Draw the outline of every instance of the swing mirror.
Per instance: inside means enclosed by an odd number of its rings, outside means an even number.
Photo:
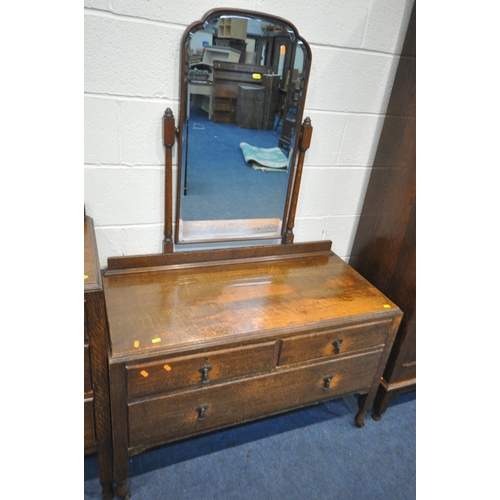
[[[278,240],[283,238],[290,206],[294,203],[294,183],[298,143],[312,54],[306,41],[300,38],[296,28],[286,20],[250,11],[215,9],[185,30],[181,45],[181,90],[178,129],[178,161],[175,244],[189,244],[255,240]]]

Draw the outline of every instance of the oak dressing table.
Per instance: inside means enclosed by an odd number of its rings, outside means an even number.
[[[108,357],[114,479],[118,498],[130,498],[128,459],[148,448],[354,393],[359,395],[355,424],[362,428],[366,411],[371,408],[402,314],[398,307],[331,251],[331,241],[294,243],[293,229],[305,152],[309,148],[313,129],[309,119],[302,120],[311,60],[310,48],[288,21],[264,14],[239,10],[216,9],[186,29],[181,48],[181,95],[178,128],[169,108],[163,118],[163,140],[165,148],[165,224],[163,254],[111,257],[103,276],[108,326]],[[236,247],[225,227],[234,226],[236,220],[226,219],[188,219],[187,204],[196,202],[191,189],[185,190],[189,165],[190,179],[197,179],[193,142],[197,140],[189,111],[189,55],[196,50],[196,34],[200,31],[205,39],[221,20],[247,18],[247,37],[255,37],[256,60],[272,66],[285,87],[292,84],[284,75],[297,74],[293,82],[296,100],[287,104],[296,121],[288,142],[289,164],[283,173],[254,172],[267,182],[270,176],[280,176],[285,188],[281,213],[268,215],[279,222],[276,230],[281,242],[260,242],[262,219],[250,216],[247,221],[239,219],[241,245]],[[183,251],[179,227],[190,223],[198,232],[194,239],[208,248]],[[172,211],[172,149],[177,139],[179,164],[176,205]],[[267,133],[266,140],[281,140],[273,126]],[[235,129],[229,128],[217,137],[228,142]],[[203,131],[212,126],[208,117]],[[176,233],[171,215],[175,213]]]
[[[396,306],[330,250],[330,242],[243,248],[236,251],[214,250],[207,252],[110,259],[108,270],[103,279],[109,325],[110,355],[110,378],[115,482],[119,498],[128,498],[128,458],[150,447],[322,401],[351,394],[360,394],[356,425],[363,426],[365,412],[371,407],[402,314]]]

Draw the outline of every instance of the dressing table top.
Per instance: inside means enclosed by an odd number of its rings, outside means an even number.
[[[262,339],[280,332],[292,333],[323,327],[356,319],[375,320],[399,311],[396,305],[371,285],[333,252],[323,250],[319,252],[208,262],[194,262],[177,265],[130,269],[114,274],[105,275],[104,281],[112,354],[113,358],[153,356],[173,352],[188,345],[194,349],[230,342],[244,342],[255,338]]]

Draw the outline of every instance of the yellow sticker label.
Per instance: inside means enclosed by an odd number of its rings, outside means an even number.
[[[261,75],[262,74],[255,73],[252,75],[253,79],[260,80],[262,78]]]
[[[387,309],[391,308],[392,307],[388,304],[384,304],[383,307]]]
[[[152,338],[152,343],[157,343],[161,341],[161,338],[154,338],[153,340]]]
[[[171,369],[172,369],[170,365],[166,364],[165,363],[164,368],[166,371],[171,371]]]
[[[135,340],[137,341],[134,341],[134,347],[137,348],[139,347],[139,341]]]
[[[144,377],[148,377],[148,375],[149,375],[147,371],[143,370],[139,373]]]
[[[84,273],[84,280],[87,279],[88,279],[88,275],[85,275]]]

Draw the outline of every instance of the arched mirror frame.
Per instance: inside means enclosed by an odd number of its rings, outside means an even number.
[[[283,18],[255,11],[222,8],[209,11],[202,20],[194,22],[186,28],[181,41],[180,54],[180,91],[179,122],[176,128],[174,117],[170,108],[166,109],[163,119],[163,140],[165,148],[165,222],[163,248],[164,253],[173,252],[174,246],[172,212],[172,149],[177,135],[178,169],[176,192],[175,221],[175,245],[185,245],[179,239],[179,224],[182,187],[182,177],[180,171],[183,152],[183,131],[186,118],[187,99],[186,48],[190,34],[201,29],[222,16],[239,16],[262,20],[268,23],[286,26],[287,30],[291,35],[294,51],[291,57],[295,58],[295,51],[300,43],[305,53],[303,72],[301,80],[300,97],[297,107],[293,138],[290,150],[290,172],[283,214],[280,237],[271,239],[280,239],[283,244],[293,243],[294,236],[293,231],[295,215],[305,152],[309,147],[312,134],[312,127],[309,117],[302,122],[312,57],[310,46],[299,34],[297,28],[290,22]],[[202,242],[210,244],[224,242],[244,242],[263,238],[254,236],[221,240],[208,238]]]

